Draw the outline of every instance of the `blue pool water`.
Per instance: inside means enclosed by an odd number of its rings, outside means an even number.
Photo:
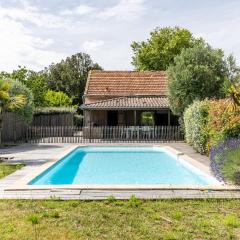
[[[186,184],[205,185],[214,183],[213,179],[207,177],[196,169],[185,165],[179,161],[172,155],[163,149],[155,147],[79,147],[59,161],[36,178],[29,183],[32,185],[42,185],[79,184],[162,184]]]

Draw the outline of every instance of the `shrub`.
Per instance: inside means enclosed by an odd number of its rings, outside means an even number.
[[[240,138],[238,139],[231,139],[223,141],[222,141],[215,146],[211,148],[210,157],[211,164],[211,168],[215,175],[219,180],[223,181],[229,180],[234,182],[239,185],[239,176],[240,160],[239,162],[240,156]]]
[[[216,145],[219,141],[225,140],[231,138],[240,136],[240,108],[234,109],[230,107],[231,103],[225,99],[222,100],[214,101],[209,102],[211,103],[210,104],[207,122],[206,126],[206,130],[208,133],[208,137],[207,148],[208,152],[210,150],[212,146]]]
[[[202,154],[205,153],[206,149],[205,150],[207,139],[207,134],[205,130],[206,120],[207,122],[208,110],[208,106],[207,101],[195,101],[194,103],[190,105],[184,113],[184,120],[185,138],[188,144],[192,145],[196,150]]]
[[[34,112],[34,115],[40,115],[47,114],[45,115],[54,114],[71,113],[75,113],[76,112],[76,108],[71,106],[67,107],[46,107],[36,108]]]
[[[84,119],[83,115],[79,115],[78,114],[74,115],[74,119],[73,119],[75,127],[76,126],[82,126],[83,124],[83,117]]]
[[[30,89],[20,82],[16,80],[12,81],[10,81],[11,85],[9,92],[10,95],[12,96],[23,95],[25,98],[25,104],[20,108],[15,110],[15,111],[17,114],[18,115],[27,122],[31,122],[33,116],[34,108],[33,99],[33,95]]]
[[[62,92],[57,92],[50,90],[48,90],[45,95],[45,102],[46,106],[51,107],[71,106],[72,104],[72,99],[66,94]]]
[[[185,138],[188,144],[192,145],[195,149],[197,151],[201,153],[209,153],[212,146],[216,145],[218,142],[232,138],[236,138],[240,137],[240,108],[235,109],[231,108],[231,103],[225,99],[221,100],[212,100],[196,101],[185,110],[184,114],[184,118]]]

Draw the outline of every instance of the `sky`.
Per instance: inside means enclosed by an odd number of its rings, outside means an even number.
[[[0,71],[11,71],[20,65],[36,71],[41,70],[46,67],[78,52],[88,53],[94,61],[98,63],[106,70],[132,70],[131,59],[133,54],[130,46],[133,41],[146,41],[149,37],[149,33],[157,27],[172,26],[177,26],[189,29],[195,37],[202,37],[214,47],[223,49],[227,55],[232,53],[240,64],[240,0],[122,0],[0,0]]]

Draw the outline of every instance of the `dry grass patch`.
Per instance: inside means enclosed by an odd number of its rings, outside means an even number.
[[[73,239],[238,239],[240,226],[240,200],[174,200],[152,201],[148,200],[144,201],[134,198],[128,201],[118,201],[111,197],[105,201],[61,201],[57,200],[43,201],[4,200],[0,201],[0,233],[1,239],[56,239],[60,240]]]

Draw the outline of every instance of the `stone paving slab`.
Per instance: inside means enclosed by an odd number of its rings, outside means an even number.
[[[139,198],[154,199],[185,198],[187,199],[192,198],[240,198],[240,191],[217,191],[185,190],[164,189],[158,190],[118,190],[110,190],[66,189],[31,190],[12,190],[5,191],[6,188],[16,183],[21,179],[30,173],[36,170],[36,168],[52,160],[55,156],[73,146],[77,146],[80,144],[27,144],[16,146],[10,148],[0,149],[0,155],[5,157],[14,158],[7,161],[11,164],[22,163],[26,165],[26,166],[12,174],[0,180],[0,199],[48,199],[57,198],[65,200],[73,199],[82,200],[100,200],[105,199],[110,196],[114,196],[118,199],[126,199],[134,195]],[[198,154],[189,146],[185,143],[181,142],[176,143],[163,143],[145,144],[147,143],[139,144],[124,143],[118,144],[91,144],[95,146],[98,145],[124,145],[128,146],[133,145],[149,146],[150,145],[169,146],[188,155],[209,168],[209,159],[205,156]]]
[[[117,192],[113,190],[111,191],[104,191],[104,190],[96,192],[85,190],[73,193],[74,192],[69,192],[65,190],[63,192],[59,191],[58,192],[52,191],[40,191],[36,192],[33,189],[28,191],[8,191],[0,194],[0,198],[5,199],[58,199],[65,200],[70,199],[74,200],[78,199],[85,200],[102,200],[108,198],[109,196],[113,196],[117,199],[128,199],[133,195],[138,198],[147,199],[173,199],[177,198],[184,199],[193,199],[216,198],[221,198],[219,199],[228,198],[240,198],[240,193],[235,191],[224,191],[204,192],[197,190],[184,190],[180,191],[168,190],[150,191],[152,190],[138,191],[127,191],[123,190]]]

